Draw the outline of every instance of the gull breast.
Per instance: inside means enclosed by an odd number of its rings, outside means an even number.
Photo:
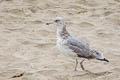
[[[66,45],[67,42],[68,41],[60,38],[57,38],[57,44],[56,45],[59,51],[64,54],[64,55],[73,57],[77,57],[77,54],[73,52],[73,50],[68,47],[70,46]]]

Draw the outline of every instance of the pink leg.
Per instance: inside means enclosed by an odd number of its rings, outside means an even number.
[[[78,61],[76,58],[76,63],[74,71],[77,71],[77,67]]]
[[[83,63],[85,59],[80,62],[80,67],[81,65],[82,70],[85,70],[83,64]]]

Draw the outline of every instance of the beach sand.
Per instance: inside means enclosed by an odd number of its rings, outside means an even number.
[[[120,80],[120,0],[0,0],[0,80]],[[47,26],[46,23],[51,21],[58,16],[64,17],[66,22],[67,28],[71,35],[89,43],[93,47],[103,53],[106,58],[110,61],[109,63],[95,60],[85,60],[84,65],[85,69],[89,71],[89,72],[82,71],[80,65],[77,67],[78,71],[74,71],[75,60],[62,54],[62,53],[57,50],[56,45],[56,25],[51,25]],[[12,76],[25,72],[23,76],[16,78],[11,78]],[[83,59],[79,60],[80,61]]]

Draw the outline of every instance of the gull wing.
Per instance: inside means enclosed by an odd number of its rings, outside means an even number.
[[[67,44],[70,49],[72,49],[72,51],[76,53],[79,57],[88,57],[89,55],[90,49],[89,44],[86,43],[78,39],[71,37],[69,37]]]

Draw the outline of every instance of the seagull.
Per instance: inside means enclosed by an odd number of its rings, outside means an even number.
[[[65,22],[63,17],[56,17],[52,22],[46,23],[46,25],[55,24],[56,24],[57,28],[57,40],[56,45],[59,50],[60,51],[66,55],[70,56],[74,58],[75,58],[76,62],[74,71],[75,69],[75,71],[77,70],[78,60],[79,58],[83,58],[83,59],[80,63],[80,65],[82,69],[82,70],[86,70],[85,69],[83,65],[84,60],[86,59],[90,60],[88,59],[95,59],[97,60],[109,62],[109,59],[108,61],[105,57],[104,59],[103,53],[98,52],[97,50],[89,46],[89,44],[78,39],[74,37],[69,34],[66,28]]]

